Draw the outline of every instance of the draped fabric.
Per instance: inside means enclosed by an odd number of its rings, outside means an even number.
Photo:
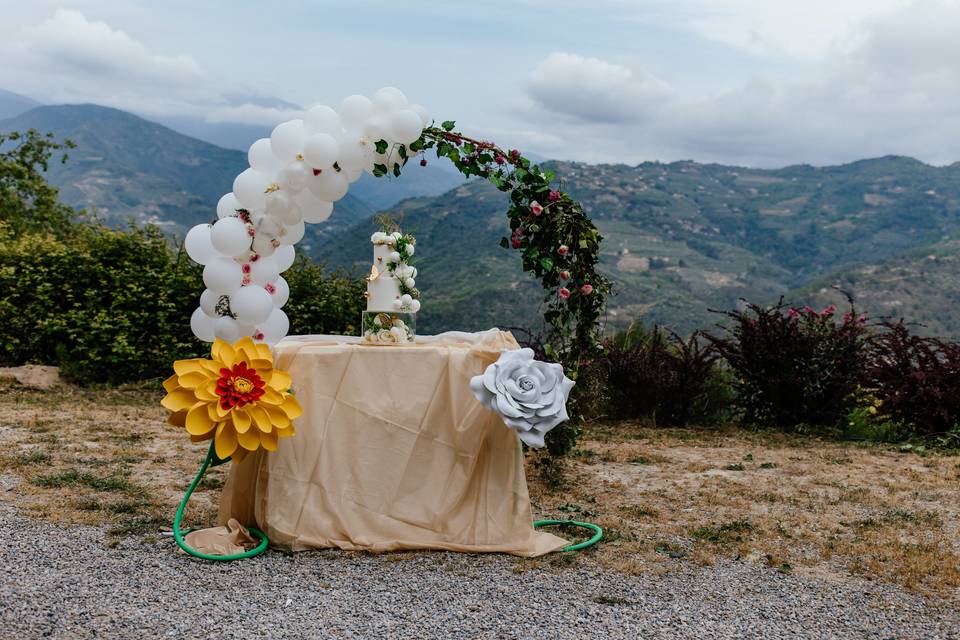
[[[264,530],[274,545],[296,550],[330,547],[383,551],[406,549],[441,549],[469,552],[500,552],[533,557],[564,547],[567,541],[533,529],[520,442],[495,414],[482,408],[469,390],[469,380],[497,359],[501,349],[519,348],[512,334],[493,330],[475,334],[454,332],[418,338],[415,344],[396,346],[362,345],[357,338],[337,336],[304,336],[287,338],[275,347],[275,366],[291,373],[294,392],[305,412],[296,422],[296,436],[281,441],[277,452],[258,452],[233,465],[220,506],[221,524],[232,518]]]

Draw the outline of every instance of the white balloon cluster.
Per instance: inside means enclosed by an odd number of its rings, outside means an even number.
[[[347,97],[337,111],[325,105],[314,106],[300,118],[279,124],[268,138],[257,140],[248,150],[249,167],[235,178],[232,192],[223,196],[216,205],[218,221],[193,227],[185,237],[185,251],[196,262],[204,266],[203,279],[206,288],[191,318],[191,329],[199,339],[210,342],[217,338],[233,342],[247,335],[266,343],[276,343],[288,333],[289,320],[282,309],[289,296],[289,288],[281,273],[292,266],[295,256],[293,245],[303,237],[306,223],[319,223],[330,217],[335,202],[345,197],[350,184],[379,164],[392,168],[406,160],[399,150],[418,139],[430,120],[423,106],[409,104],[405,95],[393,86],[379,89],[371,99],[359,94]],[[384,153],[377,152],[377,142],[385,140],[388,144]]]

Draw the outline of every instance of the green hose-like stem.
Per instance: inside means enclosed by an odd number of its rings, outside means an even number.
[[[594,545],[602,539],[603,535],[602,528],[595,524],[570,520],[560,520],[548,519],[533,522],[534,529],[546,526],[564,525],[584,528],[593,531],[594,535],[585,541],[567,546],[560,550],[561,552],[578,551]]]
[[[187,544],[184,537],[190,530],[182,531],[180,527],[186,504],[207,470],[213,463],[214,467],[227,461],[216,458],[215,445],[212,440],[206,457],[198,473],[189,486],[177,509],[173,525],[173,534],[177,545],[187,553],[198,558],[214,561],[230,561],[253,557],[262,553],[267,549],[269,541],[265,533],[254,527],[249,527],[248,531],[261,541],[254,549],[240,553],[224,555],[213,555],[200,552],[194,549]]]

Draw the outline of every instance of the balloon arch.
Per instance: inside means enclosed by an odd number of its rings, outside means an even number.
[[[194,226],[185,237],[186,253],[203,267],[205,289],[190,324],[195,336],[207,342],[219,338],[231,343],[247,335],[260,342],[275,343],[286,335],[290,322],[282,310],[290,291],[281,274],[293,264],[296,244],[304,235],[305,223],[319,223],[329,218],[335,203],[346,195],[350,184],[366,171],[376,176],[399,175],[406,162],[432,148],[438,157],[448,157],[464,176],[483,177],[511,197],[507,215],[512,233],[501,240],[501,246],[521,251],[523,268],[540,279],[545,291],[545,320],[550,328],[549,355],[563,362],[571,371],[599,350],[599,320],[611,284],[597,269],[601,236],[578,203],[554,185],[555,175],[531,163],[516,150],[505,150],[490,142],[470,138],[456,131],[453,120],[434,125],[421,105],[410,105],[401,90],[386,86],[369,98],[352,94],[335,110],[322,104],[309,109],[302,118],[280,123],[269,137],[255,141],[248,153],[250,167],[236,177],[232,190],[217,202],[217,222]]]

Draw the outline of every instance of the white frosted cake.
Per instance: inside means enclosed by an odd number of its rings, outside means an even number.
[[[366,342],[383,343],[411,342],[414,337],[414,320],[416,312],[420,310],[419,292],[416,288],[417,269],[408,263],[415,252],[415,237],[397,232],[375,232],[371,238],[374,248],[374,260],[367,281],[367,305],[363,320],[363,336]]]

